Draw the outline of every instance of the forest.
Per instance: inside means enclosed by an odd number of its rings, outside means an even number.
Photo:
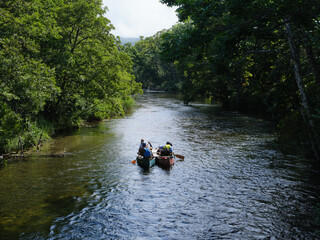
[[[100,0],[89,1],[85,0],[74,0],[70,1],[62,0],[12,0],[14,1],[0,1],[0,130],[0,154],[12,151],[24,150],[31,146],[37,146],[58,130],[76,127],[85,121],[122,116],[130,109],[134,102],[133,96],[142,92],[140,83],[135,82],[131,67],[131,61],[127,54],[119,51],[120,41],[109,32],[114,28],[109,20],[104,16],[106,12]]]
[[[180,23],[167,30],[160,31],[152,37],[142,38],[134,45],[124,43],[124,51],[131,56],[133,63],[133,68],[137,81],[141,82],[144,88],[159,89],[169,91],[182,91],[185,104],[198,99],[209,98],[220,102],[224,108],[233,109],[238,111],[260,113],[277,123],[279,136],[279,140],[285,144],[293,141],[309,151],[311,156],[320,161],[320,74],[319,70],[320,36],[320,1],[264,0],[251,1],[235,0],[226,1],[200,0],[189,1],[183,0],[161,0],[165,5],[177,7],[177,12]]]
[[[161,30],[150,36],[141,36],[138,41],[113,35],[114,27],[108,16],[110,0],[0,0],[0,239],[271,239],[320,239],[320,11],[320,0],[164,0],[126,1],[114,0],[120,7],[119,17],[130,19],[123,7],[127,6],[137,17],[137,7],[142,1],[150,13],[160,5],[174,8],[180,21],[170,28]],[[153,146],[153,154],[142,157],[138,154],[141,138]],[[172,150],[169,157],[157,153],[163,145]]]
[[[293,139],[309,151],[314,158],[320,160],[320,72],[319,68],[320,38],[320,1],[264,0],[251,1],[235,0],[226,1],[218,0],[160,0],[169,7],[177,7],[176,11],[180,22],[171,28],[163,30],[150,37],[141,37],[135,44],[121,43],[120,39],[109,32],[113,29],[112,23],[105,17],[107,9],[103,8],[101,0],[60,0],[32,1],[13,0],[0,2],[0,103],[0,153],[23,149],[29,146],[36,146],[58,130],[80,126],[84,121],[100,120],[124,115],[134,105],[134,95],[142,93],[142,88],[182,93],[185,104],[201,99],[207,98],[220,102],[224,108],[247,112],[260,113],[277,123],[280,140],[286,143]]]

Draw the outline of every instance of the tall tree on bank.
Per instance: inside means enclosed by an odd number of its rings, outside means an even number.
[[[198,67],[192,72],[194,80],[188,80],[191,85],[190,89],[196,89],[196,93],[191,97],[208,93],[219,98],[226,106],[234,101],[238,107],[244,106],[244,102],[251,98],[258,100],[253,102],[261,102],[260,107],[277,115],[282,119],[292,119],[294,112],[299,112],[304,120],[315,158],[319,159],[320,146],[318,137],[319,131],[320,106],[319,95],[319,46],[315,43],[319,42],[319,1],[245,1],[235,0],[227,1],[197,0],[193,1],[179,0],[162,0],[162,2],[170,6],[178,6],[178,13],[181,21],[192,20],[194,28],[191,32],[184,34],[186,40],[178,42],[173,49],[167,44],[164,52],[168,57],[180,50],[191,49],[187,54],[189,59],[194,58],[198,59]],[[208,87],[205,92],[198,85],[204,82],[198,71],[207,72],[206,80]],[[175,61],[186,61],[178,57]],[[292,61],[287,61],[290,57]]]
[[[32,133],[37,133],[39,136],[41,131],[35,122],[39,112],[43,110],[46,102],[56,97],[60,89],[56,86],[54,69],[47,66],[39,57],[40,50],[37,41],[39,39],[57,35],[56,29],[50,27],[49,20],[39,17],[39,12],[40,2],[35,2],[31,8],[31,3],[27,1],[10,1],[2,4],[0,10],[0,86],[0,153],[7,151],[10,145],[15,145],[11,142],[19,142],[20,148],[24,148],[22,142],[29,142],[32,138]]]
[[[57,100],[48,104],[45,112],[47,116],[56,120],[60,126],[70,126],[82,118],[86,118],[95,113],[97,107],[101,107],[106,104],[113,108],[119,108],[118,110],[114,109],[120,113],[123,111],[120,102],[138,91],[139,87],[134,81],[134,77],[131,73],[130,59],[123,53],[118,51],[118,47],[114,36],[109,33],[112,28],[109,20],[103,16],[106,12],[101,7],[101,1],[73,0],[75,1],[66,1],[55,8],[56,15],[59,16],[56,20],[60,30],[59,39],[50,39],[41,43],[46,57],[47,64],[55,68],[56,72],[57,84],[61,88],[61,93]],[[107,111],[103,117],[110,117]]]
[[[141,92],[140,85],[135,82],[132,72],[130,58],[124,53],[119,51],[119,44],[115,37],[110,33],[112,26],[109,20],[103,16],[105,11],[100,0],[73,0],[69,1],[63,0],[15,0],[0,2],[0,138],[0,153],[10,151],[19,141],[20,149],[24,145],[34,145],[54,129],[68,128],[78,125],[80,121],[95,118],[99,119],[111,117],[115,115],[123,115],[126,109],[133,102],[131,95]]]

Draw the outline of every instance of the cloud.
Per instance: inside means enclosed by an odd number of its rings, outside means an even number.
[[[168,29],[173,25],[178,22],[178,19],[175,12],[175,8],[170,8],[165,5],[160,3],[159,0],[103,0],[103,4],[108,7],[109,10],[105,16],[109,19],[116,29],[116,30],[112,32],[114,35],[122,37],[135,37],[144,36],[146,37],[154,35],[155,33],[164,29]]]

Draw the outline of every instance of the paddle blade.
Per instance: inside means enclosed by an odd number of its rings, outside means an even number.
[[[131,161],[132,164],[135,164],[136,162],[136,160]]]
[[[183,160],[184,160],[185,157],[181,155],[177,154],[174,154],[175,156]]]

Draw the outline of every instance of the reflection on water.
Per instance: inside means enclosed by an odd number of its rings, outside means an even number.
[[[126,118],[107,121],[67,133],[54,139],[43,147],[41,153],[69,153],[62,157],[35,156],[25,161],[15,162],[0,170],[0,239],[184,239],[316,239],[315,232],[320,229],[315,217],[314,206],[318,201],[319,185],[318,172],[313,170],[308,160],[298,156],[283,155],[273,141],[274,137],[270,123],[234,112],[225,112],[215,105],[197,104],[186,106],[176,97],[162,94],[146,94],[139,99],[136,111]],[[184,161],[177,161],[171,170],[166,170],[156,167],[146,171],[131,163],[135,158],[140,138],[151,141],[155,147],[171,140],[176,153],[186,156]]]

